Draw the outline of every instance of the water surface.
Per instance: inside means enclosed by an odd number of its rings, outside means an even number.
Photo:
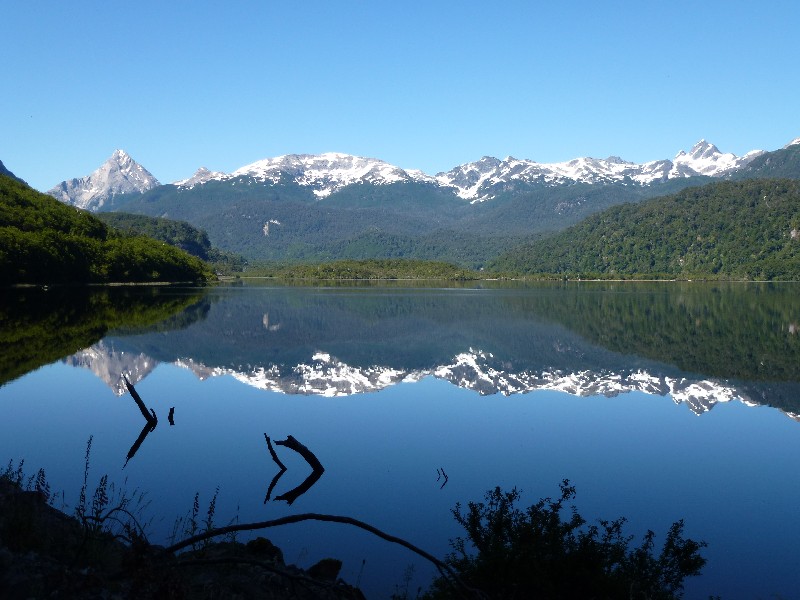
[[[794,472],[800,452],[800,303],[797,285],[603,284],[540,285],[297,287],[246,285],[211,288],[132,288],[83,292],[23,290],[4,302],[0,380],[0,456],[45,469],[52,484],[73,507],[82,481],[86,440],[92,435],[91,480],[105,473],[122,486],[147,490],[152,500],[151,538],[162,543],[169,537],[176,516],[186,515],[197,492],[204,510],[218,487],[216,523],[255,521],[311,511],[359,518],[443,557],[451,537],[461,534],[449,511],[456,503],[479,499],[493,486],[522,488],[526,502],[558,494],[558,482],[567,477],[578,488],[577,507],[587,519],[629,517],[628,532],[639,537],[650,527],[662,541],[671,522],[685,518],[687,536],[709,542],[704,576],[688,582],[687,597],[766,597],[777,593],[790,598],[800,586],[796,512],[800,491]],[[284,550],[287,561],[307,566],[328,555],[344,560],[342,576],[374,597],[389,597],[408,565],[415,564],[415,585],[425,585],[431,570],[406,551],[342,525],[312,523],[270,530],[264,533]],[[294,451],[275,447],[287,470],[265,497],[278,471],[267,450],[264,433],[277,441],[291,434],[315,453],[326,472],[291,504],[279,498],[302,484],[312,470]],[[125,388],[123,373],[160,420],[151,431]]]

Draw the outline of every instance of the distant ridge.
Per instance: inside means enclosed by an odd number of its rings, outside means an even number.
[[[18,177],[16,175],[6,168],[4,164],[0,160],[0,175],[4,175],[13,179],[21,183],[27,184],[25,181]]]

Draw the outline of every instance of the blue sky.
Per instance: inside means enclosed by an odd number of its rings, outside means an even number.
[[[253,161],[282,154],[336,151],[377,158],[433,174],[488,155],[556,162],[582,156],[603,158],[613,154],[635,162],[669,158],[703,138],[738,156],[752,149],[776,150],[800,135],[800,44],[797,40],[800,5],[794,1],[600,2],[345,1],[262,2],[105,2],[7,1],[2,4],[0,119],[0,161],[39,190],[93,171],[117,148],[123,148],[164,183],[190,176],[200,166],[228,172]]]

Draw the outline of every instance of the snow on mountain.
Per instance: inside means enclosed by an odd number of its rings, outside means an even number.
[[[673,168],[670,174],[670,178],[691,176],[697,174],[715,177],[722,176],[745,166],[755,158],[765,152],[757,149],[739,157],[731,153],[721,153],[715,145],[709,143],[705,140],[701,140],[687,153],[681,150],[673,160]]]
[[[157,179],[143,167],[135,161],[124,150],[117,150],[100,167],[89,175],[81,178],[63,182],[48,191],[48,194],[65,203],[73,205],[83,209],[96,210],[112,197],[121,194],[138,192],[142,193],[160,185]]]
[[[800,137],[794,139],[783,147],[783,149],[786,149],[794,145],[796,145],[800,144]]]
[[[174,182],[175,186],[186,189],[212,181],[224,181],[247,177],[259,183],[274,184],[290,182],[311,188],[316,197],[322,199],[351,184],[383,185],[399,182],[424,182],[452,189],[460,198],[474,202],[488,200],[503,192],[512,191],[519,185],[536,184],[548,186],[568,185],[576,183],[601,184],[615,183],[645,185],[670,179],[702,175],[714,177],[724,176],[745,166],[765,151],[755,150],[739,157],[731,153],[723,153],[714,145],[701,139],[689,152],[681,151],[671,160],[659,160],[638,164],[613,156],[603,159],[582,157],[559,163],[538,163],[531,160],[508,157],[502,160],[487,156],[475,162],[460,165],[449,171],[430,176],[418,170],[406,170],[381,160],[331,152],[317,155],[293,154],[263,159],[244,166],[229,174],[201,168],[190,178]],[[146,191],[160,184],[153,176],[121,150],[117,150],[100,168],[89,176],[61,183],[47,193],[66,203],[92,210],[98,209],[109,198],[117,194]],[[788,145],[800,143],[799,137]]]
[[[205,183],[212,180],[217,180],[225,178],[226,174],[221,172],[211,171],[205,167],[200,167],[190,178],[177,181],[171,184],[180,187],[190,189],[197,185]]]
[[[248,176],[259,182],[277,183],[288,178],[296,184],[313,188],[313,193],[319,198],[323,198],[340,189],[352,184],[363,183],[381,185],[399,182],[416,181],[435,181],[419,171],[407,171],[381,160],[361,157],[339,153],[326,153],[318,155],[293,154],[264,159],[242,167],[231,174],[230,178]]]
[[[593,184],[608,183],[632,183],[644,185],[669,179],[701,175],[722,176],[743,167],[765,151],[753,150],[740,158],[730,153],[723,154],[712,144],[701,139],[688,153],[680,151],[673,161],[659,160],[640,164],[629,162],[615,156],[604,159],[582,157],[559,163],[541,163],[509,157],[503,160],[492,157],[483,157],[479,161],[458,166],[447,172],[437,174],[435,178],[440,185],[453,188],[459,197],[474,202],[487,200],[517,183],[537,183],[551,186],[569,184],[577,182]]]

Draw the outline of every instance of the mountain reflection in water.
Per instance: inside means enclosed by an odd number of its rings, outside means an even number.
[[[70,364],[87,367],[122,395],[121,375],[126,372],[136,384],[163,361],[185,367],[201,378],[229,375],[256,388],[290,394],[340,396],[376,391],[401,382],[433,376],[484,395],[525,393],[537,390],[558,390],[580,396],[612,396],[633,391],[669,396],[700,414],[718,403],[737,399],[747,404],[766,404],[782,409],[794,419],[800,412],[800,339],[795,322],[800,318],[800,303],[793,285],[648,283],[545,284],[527,288],[439,290],[399,289],[220,288],[209,291],[200,319],[181,329],[118,336],[113,331],[101,341],[65,359]]]

